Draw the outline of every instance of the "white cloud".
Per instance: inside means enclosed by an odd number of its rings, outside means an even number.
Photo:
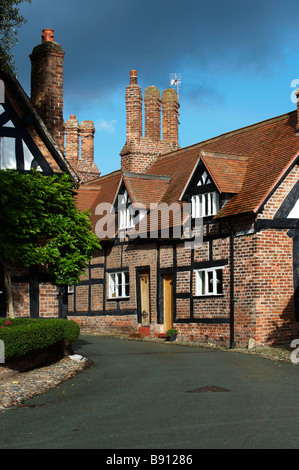
[[[96,129],[96,130],[105,132],[110,133],[114,133],[115,131],[115,125],[117,121],[115,120],[107,121],[102,118],[101,119],[97,121],[95,125]]]

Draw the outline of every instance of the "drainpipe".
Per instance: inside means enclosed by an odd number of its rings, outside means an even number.
[[[230,348],[233,349],[235,348],[234,333],[234,306],[235,302],[234,291],[234,243],[235,233],[229,222],[227,222],[227,226],[229,227],[230,231],[230,264],[231,268],[230,285]]]
[[[230,291],[230,349],[234,349],[235,345],[234,338],[234,305],[235,301],[234,294],[234,232],[232,228],[231,230],[230,241],[230,258],[231,270]]]

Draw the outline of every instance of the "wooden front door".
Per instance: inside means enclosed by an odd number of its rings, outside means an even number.
[[[173,274],[165,274],[163,277],[163,304],[164,320],[164,324],[165,332],[173,327]]]
[[[149,272],[140,272],[140,297],[141,319],[141,324],[144,325],[149,325],[150,323],[150,277]]]

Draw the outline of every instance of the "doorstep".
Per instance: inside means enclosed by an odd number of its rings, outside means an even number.
[[[138,330],[142,337],[150,337],[150,326],[140,326]]]

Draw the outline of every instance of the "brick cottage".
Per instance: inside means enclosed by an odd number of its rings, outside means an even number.
[[[48,30],[46,39],[32,53],[32,93],[30,105],[40,117],[52,140],[60,150],[60,161],[65,163],[58,171],[69,171],[80,184],[77,198],[79,209],[89,209],[94,230],[101,239],[102,249],[91,260],[79,285],[69,287],[67,316],[81,324],[105,332],[119,331],[162,336],[172,327],[178,329],[179,339],[218,343],[230,347],[247,345],[250,338],[258,345],[287,342],[299,335],[299,181],[298,155],[299,151],[299,111],[292,112],[180,149],[178,142],[179,103],[176,92],[172,89],[161,92],[151,85],[142,93],[137,81],[137,72],[132,69],[126,94],[127,133],[125,145],[121,151],[121,169],[101,177],[94,163],[93,147],[94,127],[90,121],[79,124],[74,115],[65,124],[61,114],[57,121],[56,109],[43,104],[43,92],[50,92],[44,102],[59,103],[60,112],[63,105],[62,74],[63,53],[60,46],[54,42],[53,31]],[[62,135],[63,128],[66,138],[64,153]],[[49,88],[46,80],[56,85]],[[144,108],[144,133],[142,122]],[[81,156],[79,141],[81,137]]]

